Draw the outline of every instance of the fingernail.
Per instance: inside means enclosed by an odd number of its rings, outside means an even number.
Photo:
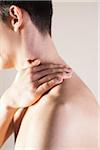
[[[63,80],[64,79],[60,78],[56,80],[57,83],[61,83]]]
[[[70,77],[71,75],[72,77],[72,72],[64,72],[63,75],[64,80],[65,79]]]
[[[64,67],[66,65],[60,64],[59,65],[60,67]]]
[[[40,59],[37,59],[33,62],[38,65],[38,63],[39,65],[41,61],[40,60]]]
[[[69,73],[70,72],[73,70],[66,68],[64,70]]]
[[[61,64],[62,68],[63,67],[69,68],[68,67],[66,64]]]
[[[71,70],[73,69],[69,67],[66,69]]]

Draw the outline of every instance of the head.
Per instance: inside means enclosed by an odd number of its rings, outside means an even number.
[[[26,35],[29,35],[31,31],[31,27],[32,28],[38,32],[41,36],[45,36],[47,35],[51,36],[51,32],[52,14],[52,4],[51,0],[41,1],[25,1],[15,0],[9,1],[5,0],[1,0],[0,3],[0,69],[2,65],[2,68],[11,68],[14,66],[13,62],[14,62],[13,60],[15,57],[16,52],[21,45],[23,33],[24,35],[25,33],[24,37],[29,37]]]

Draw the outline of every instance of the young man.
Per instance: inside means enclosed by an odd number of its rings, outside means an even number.
[[[59,66],[61,68],[57,70],[57,64],[61,64],[67,66],[65,62],[61,58],[57,52],[51,37],[51,30],[52,8],[52,2],[50,1],[0,1],[0,14],[1,18],[0,25],[0,64],[1,68],[8,68],[15,67],[19,72],[17,76],[12,85],[1,98],[1,112],[4,112],[0,120],[1,122],[0,129],[1,146],[4,141],[4,139],[8,137],[9,133],[7,129],[13,128],[12,127],[11,121],[14,116],[14,128],[16,136],[15,150],[21,149],[22,150],[73,150],[77,149],[79,150],[83,149],[86,150],[88,149],[99,150],[98,141],[99,118],[98,111],[99,107],[94,96],[85,84],[84,84],[74,71],[72,78],[71,75],[72,73],[70,69]],[[54,78],[58,76],[57,72],[64,72],[62,79],[60,73],[60,81],[54,84],[54,82],[49,82]],[[31,64],[31,60],[37,59],[35,58],[39,58],[41,62],[41,65],[37,67],[33,67],[39,64],[39,61],[34,62],[36,63]],[[48,80],[47,75],[49,75],[49,80],[48,84],[44,84]],[[71,78],[67,80],[61,81],[66,78]],[[43,72],[39,74],[40,70],[44,70]],[[30,60],[30,66],[27,60]],[[47,68],[56,68],[51,70]],[[47,65],[51,63],[52,65]],[[31,85],[30,83],[31,78]]]

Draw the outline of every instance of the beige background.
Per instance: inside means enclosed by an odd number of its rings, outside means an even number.
[[[98,54],[97,47],[98,49],[97,30],[97,5],[94,0],[88,0],[88,2],[75,2],[75,0],[74,1],[74,2],[67,3],[69,2],[56,2],[55,1],[54,6],[53,29],[53,38],[58,49],[59,53],[65,60],[77,73],[81,78],[88,86],[97,98],[98,96],[98,76],[97,78],[98,70]],[[0,97],[6,89],[7,89],[13,80],[16,73],[16,71],[12,69],[12,70],[0,71]],[[5,145],[3,149],[10,150],[12,150],[13,144],[13,138],[11,138]]]

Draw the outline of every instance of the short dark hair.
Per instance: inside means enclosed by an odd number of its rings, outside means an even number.
[[[29,14],[32,21],[36,26],[41,33],[46,33],[48,32],[51,36],[51,29],[52,17],[53,11],[52,4],[52,0],[38,1],[39,0],[35,1],[26,1],[14,0],[8,1],[10,0],[0,0],[0,18],[5,22],[6,22],[9,16],[9,11],[8,11],[10,6],[13,5],[19,6],[18,7],[23,9],[27,11]]]

